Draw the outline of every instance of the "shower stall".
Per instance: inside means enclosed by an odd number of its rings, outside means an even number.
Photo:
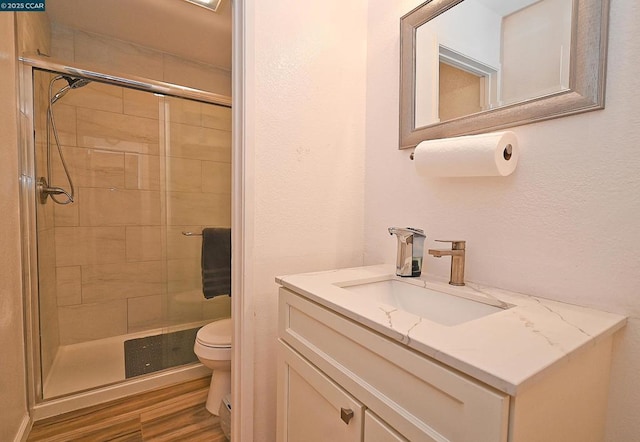
[[[194,335],[199,327],[214,320],[230,316],[230,296],[205,299],[202,293],[200,260],[202,228],[231,226],[231,115],[230,98],[177,85],[54,64],[48,60],[36,57],[22,60],[21,98],[21,178],[25,271],[28,353],[33,381],[32,392],[36,404],[63,399],[160,377],[165,378],[175,371],[201,376],[205,373],[193,353]]]

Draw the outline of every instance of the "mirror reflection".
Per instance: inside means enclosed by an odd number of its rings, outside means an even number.
[[[572,0],[466,0],[416,28],[415,37],[415,76],[414,127],[419,128],[540,97],[569,89],[572,25]]]

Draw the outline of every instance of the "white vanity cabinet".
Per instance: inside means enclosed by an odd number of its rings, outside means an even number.
[[[603,439],[613,332],[585,340],[585,344],[516,385],[498,381],[494,385],[477,379],[478,367],[467,370],[452,368],[443,353],[427,356],[405,335],[396,331],[389,320],[388,328],[375,330],[367,325],[365,313],[345,309],[337,311],[309,289],[298,294],[289,279],[279,293],[278,415],[277,438],[278,442],[338,442],[343,441],[394,442],[405,441],[500,442],[599,441]],[[602,313],[607,322],[601,329],[616,330],[624,325],[624,318]],[[515,360],[531,349],[525,344],[504,351]],[[567,310],[560,314],[553,311],[551,320],[568,326],[564,316],[579,320]],[[514,333],[502,333],[490,335],[496,340],[512,341]],[[543,330],[532,328],[533,338],[552,340]],[[455,347],[477,352],[479,343],[467,344],[463,341]],[[428,343],[429,336],[419,338]],[[545,306],[540,312],[551,312]],[[584,324],[579,332],[586,334]],[[514,348],[524,349],[519,354]],[[523,324],[527,331],[531,325]]]
[[[279,357],[278,439],[283,442],[332,441],[365,441],[369,442],[414,441],[507,441],[509,396],[483,385],[327,309],[282,288],[280,292]],[[343,419],[344,409],[353,412],[351,420]]]

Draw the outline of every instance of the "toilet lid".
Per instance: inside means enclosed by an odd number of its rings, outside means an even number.
[[[204,326],[197,332],[197,340],[204,345],[211,346],[222,346],[229,347],[231,346],[232,322],[230,318],[227,318],[218,320]]]

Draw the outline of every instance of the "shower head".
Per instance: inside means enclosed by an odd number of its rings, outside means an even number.
[[[63,79],[68,83],[58,91],[51,99],[51,105],[52,105],[61,98],[72,89],[76,89],[84,86],[90,83],[90,80],[82,78],[71,77],[69,76],[59,75],[52,80],[51,84],[57,80]]]
[[[84,86],[91,82],[90,81],[90,80],[82,78],[77,78],[65,76],[62,77],[67,81],[68,85],[71,89],[76,89]]]

